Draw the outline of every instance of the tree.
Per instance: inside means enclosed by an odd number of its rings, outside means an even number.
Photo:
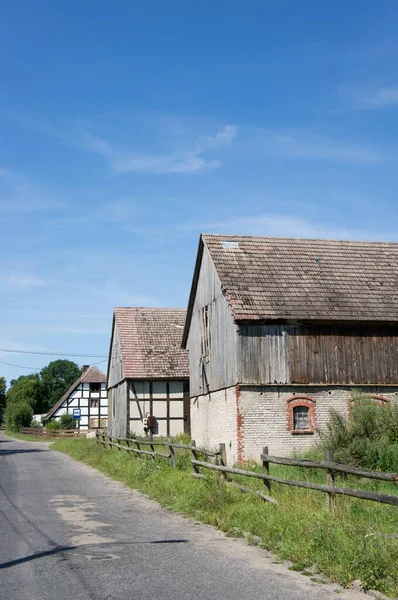
[[[4,377],[0,377],[0,424],[3,422],[5,414],[6,400],[6,381]]]
[[[31,406],[24,402],[19,403],[11,403],[7,405],[6,412],[6,418],[7,428],[13,431],[19,431],[23,427],[29,427],[31,424],[33,416],[33,410]]]
[[[13,380],[9,389],[6,394],[6,401],[7,409],[9,405],[23,404],[22,403],[30,405],[35,413],[40,406],[40,383],[38,374],[27,374],[29,375],[19,377],[17,380]]]
[[[65,392],[76,380],[81,375],[81,371],[75,362],[60,359],[53,361],[47,366],[42,369],[40,373],[40,393],[43,412],[47,412],[61,397]]]

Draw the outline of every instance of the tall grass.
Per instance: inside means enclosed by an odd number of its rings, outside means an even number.
[[[295,569],[304,569],[316,565],[318,570],[333,581],[348,586],[352,580],[359,578],[367,588],[376,589],[393,597],[398,595],[398,540],[390,536],[398,533],[396,508],[346,497],[338,497],[336,515],[332,516],[327,509],[327,496],[318,492],[272,484],[272,494],[278,503],[277,507],[265,502],[250,494],[245,494],[222,483],[218,475],[206,470],[205,480],[193,479],[189,452],[177,451],[177,468],[171,468],[167,460],[140,458],[125,452],[102,448],[94,440],[74,439],[57,441],[53,447],[64,452],[145,493],[170,509],[218,527],[230,536],[244,536],[249,539],[261,538],[261,545],[276,554],[280,559],[293,561]],[[306,469],[271,465],[271,474],[287,478],[325,482],[325,473]],[[344,479],[347,486],[396,493],[396,484],[350,478]],[[263,491],[262,481],[235,476],[235,480],[250,488]],[[260,469],[255,464],[249,468]]]
[[[381,406],[380,403],[363,393],[353,394],[351,419],[347,419],[332,409],[327,427],[324,431],[320,431],[321,443],[321,448],[333,450],[337,461],[348,464],[386,471],[398,472],[398,405]]]

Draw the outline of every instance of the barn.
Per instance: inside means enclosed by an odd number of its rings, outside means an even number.
[[[77,427],[82,430],[105,428],[107,427],[108,413],[108,403],[106,387],[106,375],[95,366],[84,365],[80,376],[70,387],[59,400],[51,409],[43,419],[43,423],[53,420],[58,420],[64,414],[73,414],[73,409],[80,409],[81,418],[77,420]]]
[[[226,443],[229,462],[260,458],[262,446],[268,446],[271,453],[285,456],[294,451],[306,451],[318,438],[318,429],[326,426],[332,408],[345,415],[349,414],[353,393],[362,389],[382,404],[398,400],[398,243],[359,242],[215,235],[201,235],[183,337],[182,347],[189,350],[192,435],[198,444],[211,447],[220,442]]]
[[[171,436],[190,431],[189,365],[187,352],[181,349],[182,334],[186,316],[186,309],[122,307],[114,309],[107,382],[110,412],[109,419],[109,432],[115,437],[124,437],[128,434],[133,433],[138,435]]]

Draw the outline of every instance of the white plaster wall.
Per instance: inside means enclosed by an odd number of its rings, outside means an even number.
[[[227,452],[227,459],[228,465],[232,465],[237,459],[237,412],[235,391],[235,387],[231,387],[224,390],[220,390],[209,394],[191,398],[191,427],[192,439],[195,440],[197,445],[210,449],[217,448],[219,443],[225,443]]]
[[[263,447],[268,446],[270,454],[281,456],[289,456],[294,451],[301,452],[310,449],[319,438],[317,433],[311,435],[301,434],[292,434],[287,428],[287,400],[294,395],[298,396],[303,395],[308,396],[316,401],[316,426],[323,429],[327,422],[332,408],[347,416],[348,412],[349,400],[352,395],[352,388],[322,387],[275,387],[267,386],[261,387],[241,386],[239,405],[243,420],[243,442],[245,459],[253,459],[259,462]],[[373,387],[364,389],[364,393],[380,395],[394,402],[398,400],[398,388]]]

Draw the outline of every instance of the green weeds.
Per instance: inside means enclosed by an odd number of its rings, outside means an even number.
[[[106,449],[96,444],[95,440],[73,439],[57,441],[53,447],[104,472],[115,479],[143,492],[171,510],[215,526],[232,536],[246,538],[275,553],[280,560],[291,560],[296,569],[312,571],[315,564],[317,571],[332,580],[347,586],[355,579],[360,579],[366,588],[378,590],[393,597],[398,595],[398,539],[390,536],[398,533],[396,508],[376,503],[342,496],[338,496],[336,515],[332,516],[327,509],[327,496],[320,492],[272,484],[272,495],[278,502],[277,506],[266,503],[256,497],[224,484],[215,472],[203,471],[207,478],[199,480],[193,478],[189,452],[176,451],[177,468],[173,470],[165,459],[140,458],[122,451]],[[290,467],[271,465],[271,474],[286,478],[325,482],[325,472]],[[344,477],[344,486],[396,493],[397,484]],[[250,488],[265,491],[262,482],[254,479],[234,476],[234,480]]]

